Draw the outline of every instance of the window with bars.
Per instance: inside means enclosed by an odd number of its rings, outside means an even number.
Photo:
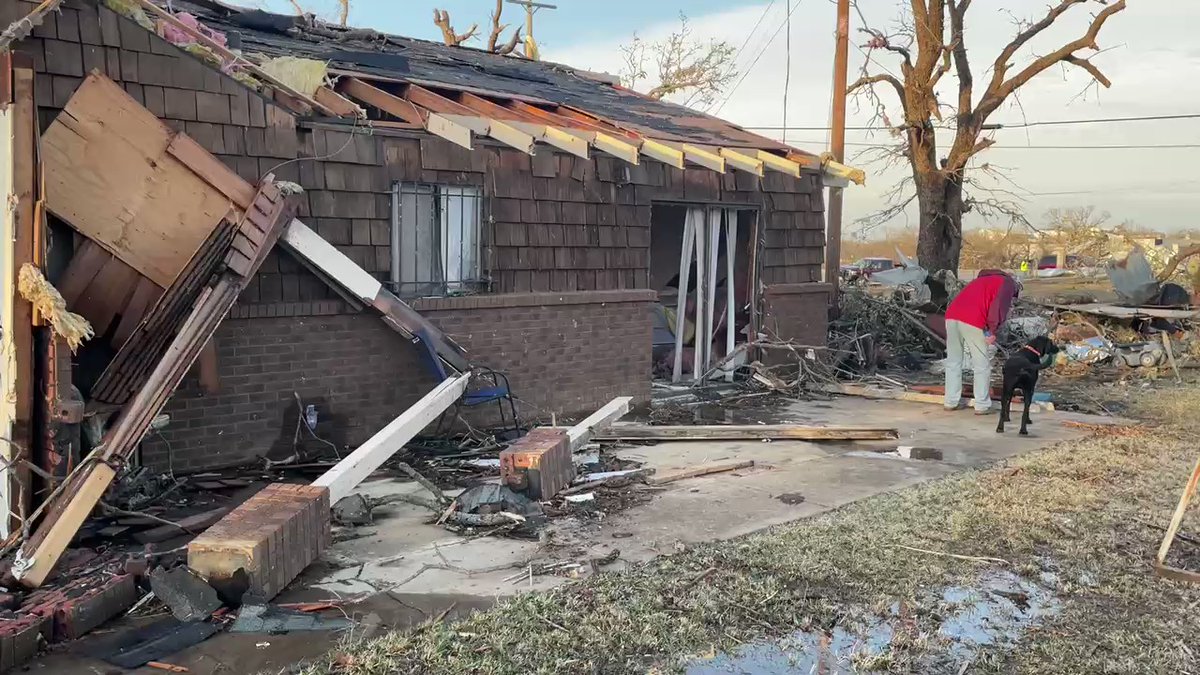
[[[403,296],[425,296],[454,295],[475,292],[484,286],[481,267],[481,238],[482,196],[480,188],[471,186],[453,186],[395,182],[393,186],[391,247],[391,276],[395,292]]]

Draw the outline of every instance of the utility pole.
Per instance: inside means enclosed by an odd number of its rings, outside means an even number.
[[[832,97],[832,114],[830,151],[835,161],[844,163],[848,59],[849,19],[849,0],[837,0],[837,23]],[[825,281],[836,286],[839,276],[842,230],[843,196],[841,187],[830,187],[827,211],[827,226],[825,266]]]
[[[525,39],[525,57],[532,60],[539,60],[537,44],[534,38],[533,27],[533,17],[538,9],[557,9],[557,5],[535,2],[532,0],[504,0],[509,3],[523,6],[526,12]]]

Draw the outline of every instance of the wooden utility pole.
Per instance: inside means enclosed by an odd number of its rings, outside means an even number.
[[[832,115],[830,151],[835,161],[844,163],[848,59],[849,17],[849,0],[837,0],[837,24],[832,98]],[[831,187],[828,200],[825,269],[825,282],[837,285],[839,278],[842,226],[843,196],[841,187]]]
[[[534,39],[533,24],[533,17],[538,9],[557,9],[556,5],[535,2],[532,0],[505,0],[510,3],[523,6],[526,12],[525,41],[525,58],[532,60],[539,60],[536,40]]]

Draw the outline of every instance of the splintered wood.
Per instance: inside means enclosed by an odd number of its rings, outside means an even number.
[[[234,210],[244,209],[254,190],[233,172],[185,137],[181,137],[128,95],[121,87],[95,72],[86,79],[42,137],[47,205],[50,211],[161,287],[168,287],[218,223]]]

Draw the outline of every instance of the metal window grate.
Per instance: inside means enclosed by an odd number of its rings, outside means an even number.
[[[478,291],[485,285],[481,271],[481,236],[482,196],[480,188],[469,186],[453,186],[407,183],[393,183],[391,251],[391,278],[394,292],[402,296],[436,296],[466,294]]]

